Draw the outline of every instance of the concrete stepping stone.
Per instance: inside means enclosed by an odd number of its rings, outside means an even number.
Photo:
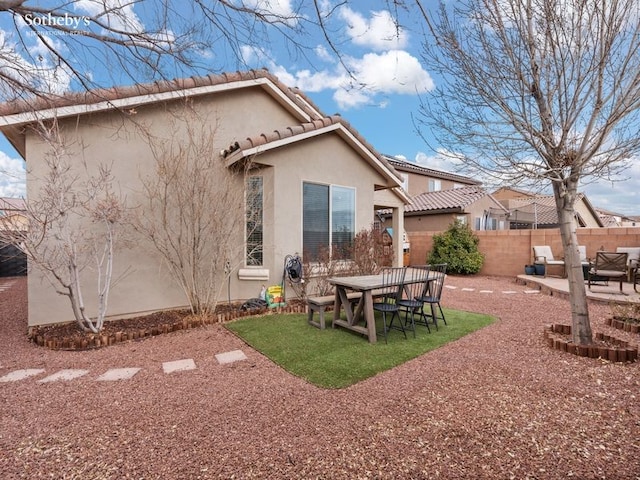
[[[38,383],[45,383],[57,381],[66,381],[75,379],[83,376],[89,373],[89,370],[75,369],[63,369],[38,381]]]
[[[96,379],[98,381],[115,381],[131,379],[134,376],[142,369],[138,368],[118,368],[108,370],[103,374]]]
[[[162,364],[164,373],[169,374],[175,372],[193,370],[197,368],[193,359],[183,359],[185,360],[180,360],[168,362],[165,362]]]
[[[220,364],[225,364],[232,363],[238,361],[246,360],[248,359],[242,350],[236,350],[214,355],[219,363]]]
[[[22,370],[17,370],[9,373],[0,378],[0,382],[9,382],[22,380],[42,373],[46,370],[43,369],[20,369]]]

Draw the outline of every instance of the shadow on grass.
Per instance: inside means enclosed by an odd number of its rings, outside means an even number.
[[[445,309],[447,325],[439,324],[438,331],[432,326],[429,334],[425,326],[416,325],[416,338],[408,328],[406,341],[402,332],[393,330],[388,335],[387,345],[380,333],[378,343],[372,344],[363,336],[340,328],[332,329],[329,320],[327,330],[320,330],[308,324],[306,314],[278,314],[247,318],[231,322],[225,326],[250,345],[289,372],[323,388],[343,388],[387,370],[460,338],[493,323],[496,319],[486,315],[455,310]],[[382,330],[381,320],[377,319],[378,331]]]

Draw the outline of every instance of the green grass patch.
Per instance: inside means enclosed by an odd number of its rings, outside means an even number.
[[[323,331],[308,324],[306,314],[275,314],[241,319],[230,323],[225,326],[255,349],[259,351],[289,372],[323,388],[343,388],[380,373],[462,337],[494,322],[495,318],[486,315],[449,309],[444,309],[448,325],[439,324],[438,331],[432,325],[430,334],[424,325],[416,325],[416,339],[408,329],[406,341],[402,332],[393,330],[388,335],[388,343],[385,344],[383,334],[378,334],[378,343],[370,344],[366,337],[341,328],[332,329],[328,318],[328,328]],[[380,322],[378,332],[383,328]],[[332,317],[329,311],[327,317]]]

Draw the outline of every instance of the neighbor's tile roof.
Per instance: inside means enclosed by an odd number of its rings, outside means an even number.
[[[552,196],[536,196],[532,197],[511,199],[504,202],[506,207],[511,211],[511,220],[516,221],[517,219],[534,221],[540,225],[554,225],[558,223],[558,218],[556,209],[555,198]]]
[[[473,179],[469,177],[464,176],[444,171],[429,168],[388,155],[382,155],[386,160],[398,170],[403,171],[412,172],[431,177],[449,180],[458,183],[462,183],[470,185],[481,185],[482,182]]]
[[[412,204],[405,207],[405,212],[409,213],[463,209],[468,206],[489,194],[482,188],[476,185],[439,191],[422,193],[416,196],[412,197]],[[497,206],[500,203],[496,202]]]
[[[240,72],[213,74],[169,80],[164,80],[143,84],[137,84],[130,86],[118,86],[81,92],[76,92],[40,97],[29,100],[18,100],[0,104],[0,115],[9,115],[39,110],[80,105],[90,105],[103,102],[139,96],[186,90],[193,88],[218,85],[250,80],[267,79],[274,83],[286,96],[312,118],[319,118],[323,115],[314,103],[298,89],[288,87],[266,69]]]
[[[7,211],[22,211],[26,210],[26,203],[24,199],[20,198],[0,197],[0,210]]]

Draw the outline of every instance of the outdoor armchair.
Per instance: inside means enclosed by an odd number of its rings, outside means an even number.
[[[622,284],[627,275],[627,267],[628,255],[627,253],[611,252],[604,252],[600,251],[596,253],[595,265],[588,271],[588,285],[590,290],[593,277],[605,277],[611,279],[615,279],[619,280],[620,289],[620,293],[623,293]]]
[[[533,246],[534,264],[543,265],[545,266],[544,273],[545,278],[547,274],[548,267],[553,266],[562,267],[562,277],[566,277],[565,270],[565,263],[563,259],[555,259],[550,246],[545,245],[543,246]]]
[[[627,264],[627,278],[629,282],[633,281],[636,272],[640,266],[640,247],[617,247],[616,250],[617,253],[628,253]]]

